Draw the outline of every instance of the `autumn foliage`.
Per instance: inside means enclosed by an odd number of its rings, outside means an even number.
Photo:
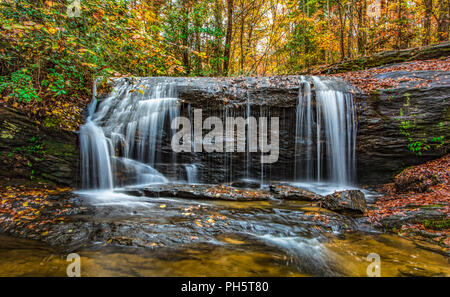
[[[366,214],[371,222],[375,224],[382,223],[384,219],[394,215],[396,216],[405,217],[407,212],[414,212],[424,208],[433,208],[438,212],[443,214],[444,219],[437,222],[425,220],[422,222],[406,223],[400,228],[404,231],[409,229],[418,230],[425,230],[430,233],[439,233],[436,237],[437,241],[441,240],[445,241],[445,245],[450,246],[450,241],[448,237],[450,230],[448,225],[450,205],[450,154],[444,157],[421,165],[408,168],[403,171],[395,177],[394,183],[385,185],[382,190],[386,194],[377,201],[374,209],[368,211]],[[435,225],[440,225],[439,230],[433,230]]]
[[[439,70],[445,72],[450,71],[450,59],[449,57],[441,59],[434,59],[422,61],[416,61],[405,63],[401,63],[390,66],[369,69],[365,70],[334,74],[333,76],[339,77],[347,81],[361,90],[366,93],[372,93],[381,90],[388,89],[392,89],[396,87],[401,83],[406,82],[410,83],[412,88],[427,88],[433,80],[440,79],[431,77],[427,80],[426,80],[405,75],[394,78],[377,78],[376,76],[384,73],[395,72],[432,71]]]
[[[6,186],[0,185],[0,228],[5,232],[14,234],[21,237],[38,238],[48,235],[50,226],[64,220],[72,204],[67,201],[61,203],[54,200],[55,196],[72,191],[68,188],[51,188],[45,187],[33,188],[22,186]]]
[[[288,1],[270,0],[178,0],[172,1],[80,0],[79,15],[68,13],[73,1],[27,0],[5,0],[0,2],[0,104],[24,111],[39,124],[49,128],[77,130],[82,120],[82,111],[90,99],[94,77],[129,76],[210,76],[295,74],[314,65],[329,64],[374,54],[386,50],[396,50],[448,41],[448,2],[419,1],[337,0],[292,0]],[[354,76],[351,81],[373,91],[371,73],[361,73],[358,78]],[[396,83],[392,81],[377,82],[386,88]]]
[[[81,113],[87,102],[91,100],[91,91],[94,78],[124,75],[149,76],[174,74],[182,71],[180,64],[171,54],[167,52],[156,27],[152,22],[156,17],[147,3],[131,6],[123,1],[110,1],[96,0],[82,1],[83,5],[80,17],[71,17],[67,12],[67,5],[60,1],[21,1],[1,1],[0,6],[0,33],[1,37],[0,60],[0,89],[1,101],[4,105],[23,110],[31,117],[37,119],[38,123],[50,128],[61,128],[69,130],[77,130],[81,120]]]

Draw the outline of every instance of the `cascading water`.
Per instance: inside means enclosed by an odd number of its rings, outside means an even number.
[[[82,187],[89,189],[109,189],[118,186],[167,182],[165,177],[153,168],[155,162],[156,147],[161,144],[165,131],[165,125],[178,115],[177,96],[175,86],[169,83],[149,84],[144,81],[130,89],[130,83],[125,80],[118,82],[110,96],[102,101],[95,112],[95,105],[89,109],[89,115],[86,124],[82,126],[80,134],[82,165]],[[174,161],[169,158],[167,162]]]
[[[303,77],[300,86],[298,103],[297,108],[296,129],[295,160],[295,180],[318,181],[325,179],[339,185],[347,185],[352,182],[355,168],[356,124],[352,94],[347,90],[347,86],[337,81],[330,79],[322,79],[318,77],[311,77],[312,81]],[[312,85],[316,88],[313,99]]]
[[[83,188],[113,189],[113,179],[111,167],[111,161],[108,143],[107,139],[100,128],[90,119],[88,119],[86,124],[82,126],[80,133],[81,137],[80,141],[81,145],[82,173],[82,178]]]
[[[191,202],[179,199],[136,197],[129,192],[128,186],[139,186],[138,191],[131,189],[133,193],[140,192],[149,193],[151,188],[140,191],[145,185],[156,183],[167,183],[171,180],[180,183],[221,183],[236,182],[232,186],[254,188],[263,187],[283,174],[279,180],[305,180],[309,187],[313,185],[312,181],[322,180],[344,185],[350,183],[354,172],[356,127],[352,97],[343,84],[333,80],[315,77],[305,78],[300,83],[297,109],[267,104],[266,100],[259,100],[255,93],[247,92],[247,99],[241,104],[205,104],[192,101],[184,105],[182,90],[188,79],[151,78],[134,81],[130,79],[116,79],[112,93],[99,101],[93,100],[88,109],[88,117],[80,132],[83,188],[108,190],[82,192],[88,196],[99,212],[106,208],[108,221],[120,219],[119,215],[125,214],[125,219],[121,220],[118,232],[130,233],[146,246],[159,237],[167,244],[173,243],[173,237],[179,242],[192,243],[194,239],[204,243],[217,242],[217,234],[244,234],[256,244],[280,249],[287,256],[288,264],[307,274],[334,275],[336,268],[327,250],[322,244],[321,228],[311,228],[311,222],[296,208],[292,210],[280,203],[256,208],[249,206],[249,212],[242,210],[237,211],[234,205],[212,201],[195,202],[199,207],[196,211],[211,217],[216,214],[226,215],[226,225],[218,221],[202,232],[196,232],[199,221],[181,215],[173,209],[191,209]],[[189,121],[193,128],[197,117],[202,121],[209,117],[219,118],[223,125],[222,138],[213,139],[223,144],[223,150],[209,152],[197,150],[198,143],[205,141],[194,128],[183,135],[190,135],[190,150],[175,153],[170,143],[174,134],[171,123],[179,114]],[[281,136],[279,155],[280,163],[260,163],[267,155],[269,127],[272,133],[272,117],[281,119],[280,129],[274,128],[276,134],[270,133],[270,143]],[[272,91],[269,79],[264,79],[259,87],[270,101]],[[234,120],[241,117],[246,125],[246,131],[234,129]],[[295,161],[293,165],[293,132],[295,126]],[[143,218],[153,223],[142,225]],[[182,185],[184,189],[192,187],[195,191],[196,186]],[[239,144],[246,149],[233,150]],[[197,88],[200,83],[194,81],[193,88]],[[116,191],[108,191],[119,187],[126,187]],[[167,206],[171,211],[159,211]]]
[[[198,174],[198,170],[197,165],[193,164],[189,164],[185,165],[187,180],[188,183],[194,183],[198,182],[198,177],[197,179]]]
[[[281,173],[285,179],[305,182],[324,181],[340,185],[349,185],[353,179],[355,160],[356,126],[352,96],[344,83],[330,78],[302,77],[300,83],[295,125],[295,162],[283,155],[285,165],[263,164],[257,161],[264,155],[261,151],[250,151],[250,143],[244,139],[236,139],[239,143],[246,141],[245,153],[228,152],[228,143],[233,143],[233,134],[227,134],[229,129],[233,130],[231,118],[244,117],[247,124],[246,136],[248,141],[253,133],[259,137],[262,126],[258,125],[250,133],[250,116],[268,118],[275,115],[284,120],[283,129],[279,134],[292,139],[292,118],[284,117],[287,108],[281,113],[268,107],[261,101],[254,101],[248,91],[242,108],[237,108],[232,104],[210,111],[204,109],[203,118],[214,116],[220,117],[224,125],[224,150],[213,154],[194,152],[177,154],[171,149],[170,140],[175,131],[171,129],[170,122],[182,112],[193,123],[195,116],[190,104],[182,108],[177,89],[184,79],[158,78],[143,78],[137,81],[126,79],[116,79],[112,93],[98,103],[94,99],[88,109],[88,118],[80,133],[82,165],[82,186],[86,189],[108,189],[125,186],[167,182],[169,178],[173,180],[185,180],[189,183],[214,182],[232,182],[237,178],[259,180],[262,185]],[[285,140],[281,145],[284,151],[294,148]],[[191,129],[191,149],[198,140]],[[200,176],[197,168],[202,168]]]

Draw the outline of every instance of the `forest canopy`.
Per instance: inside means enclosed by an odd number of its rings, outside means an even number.
[[[329,64],[369,55],[386,50],[395,50],[438,43],[449,39],[449,2],[433,0],[397,0],[393,1],[371,0],[173,0],[72,0],[62,1],[26,0],[1,0],[0,8],[0,93],[4,102],[14,102],[14,105],[29,105],[32,113],[48,115],[54,113],[56,118],[47,122],[46,126],[61,126],[58,109],[72,108],[68,122],[79,121],[81,110],[70,103],[89,100],[93,77],[118,76],[219,76],[297,74],[315,65]],[[41,100],[52,100],[56,110],[50,111]]]

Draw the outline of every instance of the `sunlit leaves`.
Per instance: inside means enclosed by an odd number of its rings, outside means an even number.
[[[91,97],[92,80],[97,76],[118,76],[127,75],[146,76],[178,74],[183,71],[179,61],[168,53],[159,35],[155,34],[159,29],[155,20],[156,16],[148,3],[135,4],[110,0],[87,0],[82,2],[82,16],[78,18],[66,15],[66,5],[56,1],[45,1],[42,6],[34,1],[20,0],[15,2],[5,1],[0,2],[0,33],[6,42],[0,51],[0,59],[3,75],[0,79],[0,87],[1,101],[16,108],[20,108],[45,125],[71,130],[76,130],[81,122],[81,111]]]

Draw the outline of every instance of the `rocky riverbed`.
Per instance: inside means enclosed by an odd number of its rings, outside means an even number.
[[[2,233],[25,239],[33,239],[48,244],[61,253],[82,251],[91,257],[99,253],[124,253],[132,259],[139,249],[139,254],[153,251],[152,256],[156,262],[169,260],[173,264],[183,261],[202,261],[195,255],[202,251],[210,253],[210,257],[222,252],[223,261],[257,261],[260,257],[267,269],[260,270],[257,264],[253,275],[274,275],[278,273],[290,275],[347,275],[352,273],[339,262],[352,256],[342,247],[355,244],[364,238],[370,238],[387,249],[393,249],[399,239],[392,239],[391,243],[376,238],[382,234],[372,227],[367,217],[363,216],[361,211],[355,211],[355,206],[373,208],[375,199],[374,192],[354,190],[320,194],[288,184],[275,184],[264,189],[236,188],[229,185],[198,185],[175,184],[133,188],[125,188],[114,191],[73,192],[65,188],[56,190],[48,189],[23,190],[19,197],[3,198],[1,202],[0,226]],[[392,269],[391,275],[426,273],[433,275],[448,275],[448,271],[433,267],[432,271],[412,268]],[[426,253],[439,254],[448,260],[446,252],[437,246],[422,242],[419,246],[418,254]],[[233,275],[232,271],[224,270],[207,275]],[[245,250],[246,251],[240,260],[233,257]]]
[[[387,275],[449,275],[445,254],[436,253],[437,247],[424,243],[419,248],[396,236],[383,235],[374,229],[365,217],[356,212],[346,213],[332,211],[322,207],[328,196],[317,194],[309,196],[312,192],[290,185],[278,184],[266,189],[238,189],[223,185],[178,185],[170,189],[168,185],[134,189],[124,189],[113,192],[72,192],[65,189],[28,192],[24,189],[20,198],[2,199],[0,226],[2,232],[24,240],[16,240],[6,237],[2,242],[24,250],[19,256],[3,248],[0,254],[0,276],[18,257],[25,257],[29,263],[21,269],[16,267],[14,271],[18,275],[36,275],[38,267],[48,275],[64,275],[65,255],[70,252],[77,252],[83,257],[83,275],[206,275],[212,276],[239,275],[291,276],[312,275],[365,275],[366,258],[370,252],[379,252],[385,261]],[[263,199],[236,199],[242,195],[249,195],[253,192],[267,194]],[[199,191],[208,193],[208,188],[212,195],[205,197],[195,197],[189,196]],[[373,195],[365,190],[368,198],[368,207],[372,207]],[[18,211],[11,217],[7,211],[11,205]],[[407,265],[403,262],[409,257],[408,250],[415,256]],[[40,253],[32,255],[31,249],[39,245]],[[180,197],[160,195],[177,192]],[[346,196],[348,191],[329,196]],[[45,206],[37,209],[36,199]],[[27,239],[34,239],[33,244],[25,244]],[[354,191],[355,196],[361,197],[362,192]],[[221,193],[221,199],[216,198],[217,193]]]

